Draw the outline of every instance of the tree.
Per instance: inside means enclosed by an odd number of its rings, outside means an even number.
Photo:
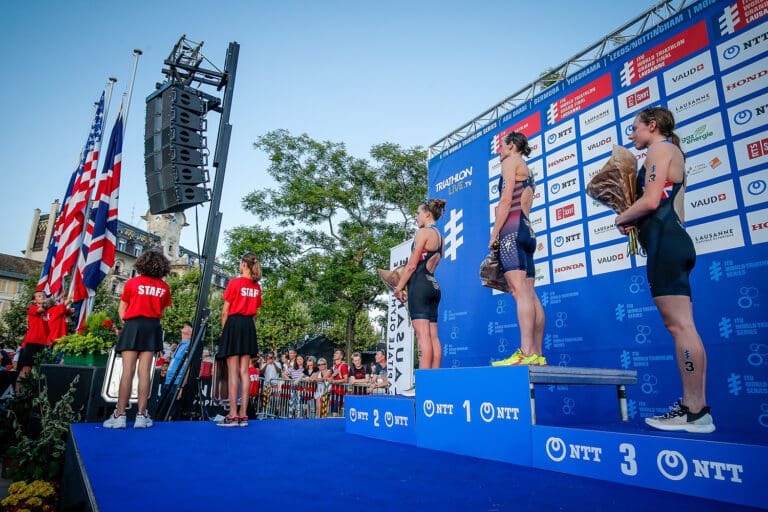
[[[27,331],[27,312],[33,300],[33,296],[37,285],[38,278],[34,276],[27,279],[23,284],[21,292],[18,298],[12,301],[9,309],[4,313],[0,322],[1,337],[5,346],[20,346]]]
[[[350,351],[349,354],[353,351],[362,351],[370,348],[378,344],[379,340],[379,334],[372,325],[367,312],[361,312],[355,320],[355,337],[351,347],[348,347]],[[325,335],[336,345],[340,345],[345,344],[346,328],[345,323],[339,321],[330,326]]]
[[[192,323],[195,317],[201,274],[198,269],[193,269],[181,275],[173,274],[168,276],[167,280],[171,293],[172,305],[164,311],[161,322],[168,339],[172,341],[180,341],[180,332],[185,323]],[[221,309],[222,301],[220,293],[212,290],[209,296],[209,303],[210,315],[205,338],[207,346],[213,346],[213,342],[218,339],[221,329]]]
[[[244,208],[261,219],[277,223],[277,229],[240,227],[229,232],[229,258],[234,264],[245,249],[253,250],[260,258],[265,271],[265,284],[284,291],[271,297],[265,290],[264,316],[277,314],[272,308],[280,308],[292,314],[302,311],[287,306],[298,299],[306,305],[309,321],[301,318],[294,327],[342,323],[347,354],[352,351],[360,314],[384,305],[376,298],[386,291],[374,269],[388,266],[390,248],[412,235],[415,227],[412,216],[420,202],[426,199],[426,152],[420,148],[404,149],[390,143],[374,146],[371,151],[372,162],[349,155],[342,143],[315,141],[305,134],[295,137],[282,129],[261,136],[253,146],[268,153],[270,164],[267,171],[277,184],[277,188],[257,190],[246,195],[243,201]],[[277,304],[269,305],[269,298],[277,299]],[[389,220],[392,215],[402,217],[397,221]]]
[[[560,72],[555,70],[549,69],[540,74],[539,78],[539,82],[541,86],[541,91],[561,81],[565,78],[565,75]]]

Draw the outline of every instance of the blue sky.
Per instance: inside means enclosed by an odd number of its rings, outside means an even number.
[[[141,218],[148,206],[144,175],[143,151],[145,98],[163,78],[162,62],[182,33],[194,41],[204,41],[203,52],[216,66],[223,67],[228,42],[237,41],[241,46],[231,120],[233,130],[222,200],[223,226],[218,253],[223,252],[224,229],[257,223],[257,219],[242,210],[241,201],[246,192],[269,185],[266,156],[251,147],[257,136],[281,127],[295,134],[306,133],[315,139],[343,142],[354,156],[367,157],[370,146],[384,142],[426,147],[537,78],[541,72],[566,60],[657,3],[649,0],[630,2],[595,0],[575,3],[567,0],[461,2],[446,0],[368,2],[327,0],[321,2],[281,1],[89,2],[75,0],[67,2],[7,0],[0,11],[0,42],[5,70],[0,84],[6,121],[0,125],[0,139],[5,157],[0,217],[3,221],[0,252],[19,256],[25,247],[34,207],[47,212],[52,201],[62,197],[88,132],[93,105],[110,75],[118,78],[109,115],[108,133],[129,78],[133,48],[142,49],[124,143],[119,218],[144,229]],[[193,225],[182,236],[182,245],[195,250]],[[200,208],[202,234],[209,208]],[[219,115],[210,114],[209,122],[214,133]],[[188,221],[194,222],[194,210],[186,211]]]

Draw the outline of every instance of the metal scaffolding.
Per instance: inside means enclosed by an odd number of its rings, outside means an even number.
[[[569,77],[603,58],[608,54],[662,22],[678,14],[681,10],[693,4],[698,0],[669,0],[663,1],[577,54],[557,66],[543,72],[539,78],[432,144],[429,148],[428,157],[430,159],[490,123],[500,118],[521,104],[532,99],[550,87]]]

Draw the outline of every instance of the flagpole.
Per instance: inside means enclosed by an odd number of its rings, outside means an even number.
[[[138,49],[134,49],[133,54],[133,62],[131,74],[128,84],[127,98],[124,106],[122,102],[118,113],[118,117],[122,115],[122,129],[124,134],[128,112],[130,105],[139,56],[143,53]],[[82,325],[87,317],[92,311],[94,303],[94,296],[89,292],[87,297],[83,300],[79,317],[79,325]],[[105,159],[103,165],[111,167],[114,162]],[[101,177],[106,177],[106,174],[102,171]],[[94,188],[98,192],[99,187],[98,185]],[[90,212],[86,218],[90,219]],[[102,167],[105,171],[107,167]],[[82,251],[80,256],[83,257]],[[110,137],[110,145],[111,143],[111,135]],[[85,267],[86,260],[83,267]],[[123,112],[123,106],[125,109]]]
[[[135,80],[139,56],[141,56],[143,52],[139,49],[133,49],[133,55],[134,57],[131,74],[129,82],[125,107],[125,111],[123,115],[123,128],[124,134],[127,124],[128,112],[130,107],[132,95],[133,88]]]
[[[86,202],[86,204],[83,221],[83,228],[80,236],[79,251],[79,255],[74,264],[73,269],[70,269],[68,276],[69,278],[68,297],[72,296],[74,291],[75,277],[73,270],[77,269],[78,261],[82,256],[82,245],[86,236],[88,220],[90,215],[92,196]],[[114,85],[118,80],[116,77],[108,77],[109,81],[103,114],[103,119],[107,121],[109,108],[113,91]],[[96,174],[94,177],[95,182],[90,194],[95,192],[99,177],[98,168],[98,161],[97,163]],[[100,155],[101,142],[104,136],[100,137],[95,150]]]

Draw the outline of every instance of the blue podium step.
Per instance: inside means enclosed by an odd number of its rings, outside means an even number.
[[[529,371],[527,367],[480,367],[416,371],[416,399],[382,396],[346,396],[346,432],[438,450],[543,469],[749,506],[768,508],[768,486],[764,486],[762,465],[768,457],[768,441],[758,435],[757,440],[719,432],[710,435],[658,432],[645,427],[639,417],[633,422],[618,422],[617,392],[608,387],[631,385],[635,376],[619,371],[591,369],[548,370],[544,372]],[[590,410],[576,419],[600,417],[603,423],[568,424],[574,420],[571,408]],[[573,399],[564,406],[560,394],[564,388],[569,395],[578,396],[573,388],[586,389],[586,397]],[[551,424],[535,424],[536,408]],[[533,401],[534,384],[544,388]],[[597,384],[604,384],[609,393],[597,393]],[[559,378],[566,378],[565,387],[557,384]],[[604,408],[602,416],[592,414]]]
[[[347,432],[379,439],[411,445],[416,445],[416,440],[414,399],[409,397],[378,395],[361,396],[357,395],[347,395],[345,399],[345,419]]]

